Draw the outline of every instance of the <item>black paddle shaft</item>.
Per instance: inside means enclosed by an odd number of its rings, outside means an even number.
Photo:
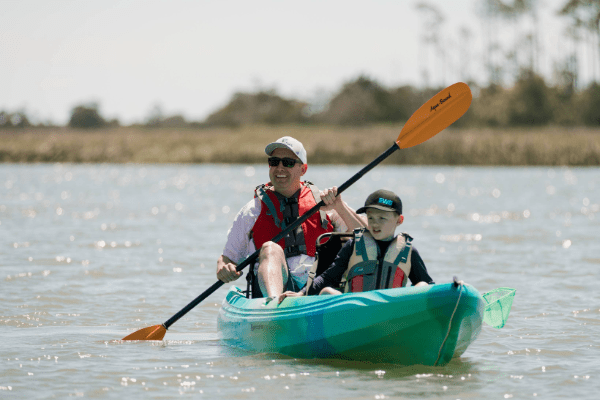
[[[339,195],[357,181],[364,175],[388,157],[399,148],[395,142],[391,147],[362,169],[338,188],[337,193]],[[201,294],[181,310],[164,323],[163,326],[167,329],[206,298],[222,286],[224,282],[219,280]],[[286,235],[305,221],[325,204],[322,200],[288,226],[272,239],[273,242],[277,242],[286,236]],[[236,271],[241,271],[248,265],[256,260],[260,253],[260,249],[258,249],[236,267]]]

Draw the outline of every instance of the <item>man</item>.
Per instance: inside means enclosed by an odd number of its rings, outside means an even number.
[[[239,211],[228,233],[227,241],[222,254],[217,261],[217,278],[226,283],[238,279],[242,274],[235,269],[237,265],[260,247],[260,254],[253,270],[257,283],[253,288],[253,297],[275,297],[287,290],[299,291],[307,281],[309,271],[315,259],[315,241],[320,234],[333,231],[351,231],[356,228],[364,227],[366,223],[338,196],[336,187],[320,192],[311,183],[300,181],[308,169],[306,152],[302,144],[294,138],[286,136],[266,146],[265,152],[268,156],[270,183],[257,187],[254,198]],[[326,205],[278,243],[270,241],[279,233],[321,200]]]

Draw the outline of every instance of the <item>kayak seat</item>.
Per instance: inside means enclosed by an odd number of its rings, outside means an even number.
[[[332,263],[345,242],[352,238],[354,234],[345,232],[331,232],[329,233],[324,233],[317,238],[316,245],[316,261],[317,267],[315,277],[323,273]],[[312,285],[308,289],[307,295],[313,295],[318,294],[313,290]]]

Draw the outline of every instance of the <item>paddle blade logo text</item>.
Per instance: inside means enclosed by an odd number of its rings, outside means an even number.
[[[451,98],[451,94],[449,93],[448,92],[448,96],[439,100],[439,102],[434,105],[432,105],[430,111],[436,111],[437,107],[441,104],[442,104]]]

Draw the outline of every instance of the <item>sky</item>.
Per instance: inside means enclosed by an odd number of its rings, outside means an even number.
[[[108,119],[117,118],[124,124],[144,121],[157,106],[167,115],[181,114],[189,121],[200,121],[226,104],[235,92],[273,89],[282,96],[313,102],[326,97],[362,74],[388,87],[403,85],[423,86],[423,66],[430,69],[430,82],[444,87],[460,80],[466,68],[474,68],[470,73],[474,78],[484,79],[483,72],[476,70],[475,63],[461,62],[458,53],[468,51],[470,60],[479,55],[481,21],[475,13],[477,0],[429,0],[447,18],[437,33],[444,41],[449,56],[443,58],[422,46],[421,36],[426,33],[416,0],[317,0],[290,1],[262,0],[167,0],[0,0],[0,110],[11,112],[24,111],[33,122],[67,123],[73,106],[97,102],[101,115]],[[561,27],[553,13],[565,0],[542,0],[540,16],[543,38],[541,45],[550,50],[556,45]],[[459,29],[464,26],[473,31],[474,37],[469,47],[459,45]],[[547,73],[550,63],[548,56],[542,63]]]

